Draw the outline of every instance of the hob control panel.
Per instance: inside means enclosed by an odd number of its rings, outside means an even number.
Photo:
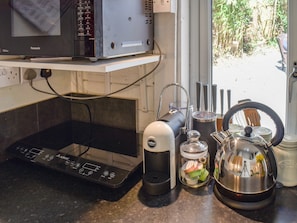
[[[59,152],[59,151],[42,148],[31,147],[24,144],[18,143],[8,148],[8,152],[21,159],[28,161],[60,171],[92,181],[106,186],[115,188],[120,187],[125,180],[126,180],[130,173],[129,171],[97,162],[92,160],[88,160],[78,156],[74,156],[67,154]]]

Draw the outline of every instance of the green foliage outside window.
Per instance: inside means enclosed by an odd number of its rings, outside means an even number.
[[[275,38],[282,32],[286,32],[287,28],[287,0],[213,0],[213,40],[214,58],[229,54],[240,56],[244,53],[251,54],[258,46],[262,46],[268,44],[275,44]]]

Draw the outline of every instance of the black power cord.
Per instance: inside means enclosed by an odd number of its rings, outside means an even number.
[[[41,77],[45,78],[46,81],[49,87],[52,91],[54,93],[50,93],[51,95],[55,95],[59,98],[63,100],[68,102],[73,103],[79,104],[85,106],[87,110],[89,118],[89,141],[87,147],[88,148],[77,156],[80,157],[89,151],[91,142],[92,140],[93,133],[92,128],[93,121],[92,120],[92,115],[90,107],[87,103],[82,102],[76,99],[71,99],[59,94],[51,85],[48,80],[49,77],[51,77],[52,73],[50,69],[41,69],[40,74]],[[37,90],[40,92],[44,93],[43,91]],[[32,80],[30,82],[32,85]],[[30,86],[33,87],[33,85]]]
[[[40,74],[41,77],[45,78],[46,81],[48,86],[51,90],[52,92],[43,91],[38,89],[33,86],[33,80],[36,76],[33,77],[33,75],[29,76],[28,78],[30,85],[32,89],[41,93],[52,95],[54,95],[60,98],[60,99],[68,101],[68,102],[80,104],[86,106],[88,113],[89,117],[90,131],[90,141],[88,146],[86,150],[83,152],[79,154],[79,157],[86,153],[90,148],[90,146],[92,135],[92,116],[90,108],[88,104],[81,102],[83,100],[90,100],[104,98],[108,97],[112,95],[123,91],[131,87],[135,84],[147,77],[155,71],[159,66],[161,62],[162,58],[162,54],[161,50],[159,46],[155,40],[155,45],[157,46],[159,53],[159,58],[158,63],[153,67],[154,68],[138,79],[124,87],[116,91],[100,96],[82,97],[64,96],[60,94],[53,88],[49,82],[48,78],[52,76],[52,72],[51,69],[41,69]]]
[[[159,66],[162,60],[162,52],[159,46],[155,40],[154,42],[159,52],[159,58],[158,62],[149,72],[145,74],[141,77],[133,82],[122,88],[113,92],[104,95],[85,97],[79,97],[67,96],[63,96],[59,94],[62,97],[70,99],[81,100],[90,100],[104,98],[108,97],[115,94],[123,91],[131,87],[137,83],[144,79],[153,73]],[[40,73],[40,75],[46,78],[50,77],[52,73],[50,69],[42,69]],[[39,90],[34,87],[33,86],[33,79],[31,84],[30,84],[33,89],[39,92],[51,95],[53,95],[52,93],[41,90]],[[54,89],[51,87],[49,82],[47,80],[47,83],[51,89],[52,90]]]

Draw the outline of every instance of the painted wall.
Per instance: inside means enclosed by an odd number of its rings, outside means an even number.
[[[28,83],[23,83],[25,84],[21,84],[8,87],[0,88],[0,113],[7,111],[27,105],[35,103],[53,97],[48,95],[37,92],[32,89]],[[71,85],[69,84],[71,79],[71,72],[59,71],[53,71],[53,75],[50,79],[50,82],[58,92],[62,94],[71,92]],[[46,91],[50,91],[47,85],[45,80],[41,80],[39,81],[33,82],[33,86]]]

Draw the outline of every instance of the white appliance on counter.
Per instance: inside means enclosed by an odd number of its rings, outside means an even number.
[[[168,192],[176,186],[178,157],[179,146],[182,140],[185,135],[181,132],[181,128],[185,125],[185,117],[180,111],[172,110],[156,121],[151,123],[145,128],[143,136],[143,146],[144,150],[143,155],[143,188],[146,193],[153,195],[160,195]]]

